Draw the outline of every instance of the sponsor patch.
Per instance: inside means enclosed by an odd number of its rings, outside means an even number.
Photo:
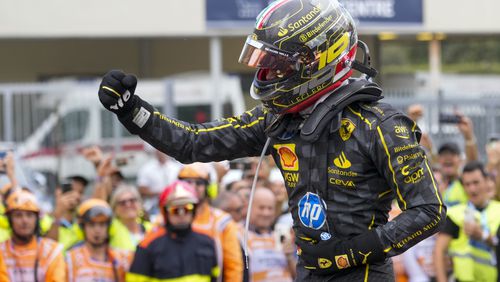
[[[296,21],[294,22],[289,23],[286,27],[280,27],[280,31],[278,32],[278,36],[281,37],[285,36],[289,31],[292,32],[301,28],[306,25],[311,21],[316,19],[317,15],[319,15],[321,11],[321,6],[317,4],[308,14],[304,15]]]
[[[300,200],[298,204],[298,212],[299,218],[302,224],[307,227],[318,230],[325,224],[326,220],[326,216],[325,209],[326,205],[320,197],[316,194],[309,192],[307,192]]]
[[[319,267],[323,269],[330,268],[332,265],[332,261],[326,258],[318,258],[318,263]]]
[[[351,180],[346,180],[330,177],[329,179],[329,183],[333,185],[341,186],[349,188],[355,188],[355,185],[353,181]]]
[[[401,146],[395,147],[394,148],[394,152],[397,153],[412,149],[416,148],[420,145],[416,142],[412,144],[405,144]]]
[[[328,172],[329,174],[333,174],[346,177],[357,177],[358,175],[358,173],[353,171],[346,171],[338,169],[339,168],[328,167]]]
[[[330,239],[332,237],[330,233],[326,232],[322,232],[320,236],[321,240],[326,241]]]
[[[141,128],[145,125],[149,118],[151,114],[151,113],[143,107],[141,107],[138,113],[134,116],[133,121],[139,128]]]
[[[417,166],[418,167],[410,167],[409,165],[405,165],[401,170],[402,175],[405,176],[404,181],[404,182],[408,184],[413,183],[417,183],[421,181],[424,177],[424,169]],[[412,169],[416,169],[415,171]]]
[[[341,255],[335,256],[335,261],[338,269],[344,269],[350,267],[350,265],[347,254],[343,254],[345,255]]]
[[[407,161],[418,159],[424,159],[425,157],[424,153],[420,151],[415,153],[403,155],[397,157],[397,162],[400,164],[402,164],[406,162]]]
[[[396,125],[394,128],[394,132],[396,137],[404,139],[409,139],[410,137],[409,131],[407,127],[402,125]]]
[[[341,121],[341,126],[339,130],[340,137],[341,137],[343,141],[347,141],[351,136],[356,127],[354,123],[349,119],[345,118],[344,117]]]
[[[275,148],[277,152],[280,157],[280,160],[281,168],[286,171],[298,171],[299,169],[299,163],[298,158],[295,152],[295,144],[275,144],[273,147]]]
[[[285,180],[287,185],[289,188],[293,188],[296,187],[296,186],[299,181],[299,173],[297,172],[284,172],[284,180]]]
[[[334,165],[339,168],[346,169],[350,167],[351,167],[351,163],[346,157],[345,153],[342,151],[340,155],[336,158],[334,160]]]

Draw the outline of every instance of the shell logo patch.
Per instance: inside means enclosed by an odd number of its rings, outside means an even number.
[[[343,255],[335,256],[335,261],[338,269],[342,269],[350,267],[350,264],[348,258],[346,254]]]
[[[299,169],[299,165],[298,158],[295,152],[295,144],[277,144],[273,146],[276,150],[279,156],[280,156],[280,160],[281,168],[286,171],[298,171]]]

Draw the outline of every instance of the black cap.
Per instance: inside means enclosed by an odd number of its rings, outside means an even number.
[[[500,133],[492,133],[488,135],[488,143],[493,142],[500,141]]]
[[[73,175],[67,178],[70,180],[76,181],[82,183],[83,186],[87,186],[89,182],[86,178],[80,175]]]
[[[448,142],[441,145],[438,150],[438,154],[440,155],[444,153],[451,153],[456,155],[460,155],[461,153],[461,151],[459,147],[456,143],[452,142]]]

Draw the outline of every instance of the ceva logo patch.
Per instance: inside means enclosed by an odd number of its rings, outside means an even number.
[[[316,230],[321,228],[325,224],[326,220],[326,211],[325,213],[326,206],[323,200],[316,194],[308,192],[301,198],[298,204],[298,210],[299,216],[301,223],[305,226]]]

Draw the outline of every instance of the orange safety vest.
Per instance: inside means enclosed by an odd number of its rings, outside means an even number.
[[[208,203],[202,203],[199,207],[192,225],[192,229],[197,232],[211,237],[215,241],[219,269],[222,271],[222,277],[218,277],[218,281],[242,281],[243,277],[243,259],[241,251],[241,248],[238,237],[238,228],[236,224],[232,219],[230,215],[216,208],[210,207]]]
[[[252,282],[283,282],[292,281],[292,277],[288,267],[288,263],[285,254],[278,246],[274,232],[271,233],[259,234],[253,231],[249,231],[248,238],[249,262],[249,270]]]
[[[26,245],[17,245],[10,239],[0,243],[0,255],[6,266],[8,277],[10,281],[34,281],[36,272],[37,281],[58,282],[66,281],[65,264],[62,251],[64,247],[53,240],[46,238],[34,238],[31,242]]]
[[[0,255],[0,281],[9,282],[10,280],[8,275],[6,266],[4,261],[3,256]]]
[[[107,261],[97,261],[91,258],[90,253],[87,247],[84,243],[80,243],[67,251],[66,258],[68,278],[68,282],[89,281],[113,282],[120,281],[120,282],[125,281],[125,275],[130,266],[132,258],[132,252],[123,250],[118,250],[110,248],[107,255],[108,259]]]

